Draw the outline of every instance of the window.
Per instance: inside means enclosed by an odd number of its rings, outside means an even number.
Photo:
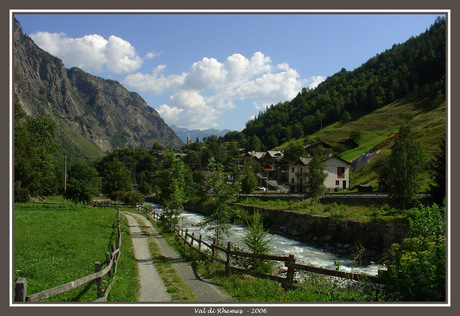
[[[337,178],[345,178],[345,168],[343,167],[337,167]]]
[[[292,167],[292,173],[296,172],[294,171],[294,167]]]
[[[338,180],[336,180],[336,186],[339,186],[340,185],[340,181]]]
[[[292,184],[294,184],[294,178],[292,178],[291,181]]]

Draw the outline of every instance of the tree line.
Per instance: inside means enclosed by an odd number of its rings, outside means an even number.
[[[260,112],[256,118],[247,122],[243,134],[248,141],[257,137],[255,142],[259,142],[268,149],[273,148],[293,138],[300,138],[314,133],[324,126],[339,121],[348,122],[354,118],[377,109],[398,99],[430,83],[427,93],[433,94],[437,104],[441,104],[445,97],[445,53],[446,39],[445,17],[439,17],[427,31],[416,37],[411,38],[403,44],[396,44],[391,48],[382,53],[375,56],[353,71],[348,71],[343,68],[337,73],[328,78],[314,89],[303,88],[293,100],[272,105],[265,110]]]

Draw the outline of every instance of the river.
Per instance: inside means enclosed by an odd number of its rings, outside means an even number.
[[[270,254],[284,256],[292,254],[296,257],[296,263],[310,265],[335,270],[338,265],[340,271],[359,273],[363,273],[374,276],[378,274],[378,270],[385,269],[383,265],[375,264],[363,265],[359,265],[355,263],[350,259],[346,257],[342,257],[307,243],[292,239],[285,236],[273,233],[269,233],[267,237],[271,240],[269,245],[271,249]],[[212,240],[211,232],[207,231],[199,225],[206,218],[202,214],[185,211],[181,214],[178,225],[184,229],[188,229],[189,233],[195,233],[196,238],[202,235],[203,240],[210,241]],[[243,238],[248,230],[243,226],[234,224],[230,224],[230,235],[223,238],[225,242],[229,241],[237,246],[244,247]],[[152,203],[147,203],[151,205],[154,211],[161,212],[162,210],[160,205]]]

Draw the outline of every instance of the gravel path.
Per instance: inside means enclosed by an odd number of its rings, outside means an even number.
[[[169,246],[162,236],[158,233],[147,218],[139,214],[133,213],[128,213],[124,215],[129,219],[135,217],[143,223],[143,228],[147,230],[149,234],[157,244],[166,258],[168,258],[172,265],[178,273],[182,280],[186,282],[190,287],[199,301],[204,303],[211,302],[230,302],[231,298],[225,293],[221,291],[218,287],[202,277],[186,262],[181,258],[173,248]],[[161,277],[160,280],[154,279],[146,282],[159,288],[164,287]],[[141,279],[148,280],[150,276],[144,276],[140,270]],[[143,290],[141,282],[141,295]],[[147,242],[146,237],[143,241]]]
[[[139,276],[138,280],[140,285],[140,292],[138,300],[140,302],[170,302],[171,298],[161,278],[153,264],[148,245],[148,236],[144,235],[137,221],[132,215],[124,214],[127,218],[134,250],[134,256],[137,261],[139,272]]]

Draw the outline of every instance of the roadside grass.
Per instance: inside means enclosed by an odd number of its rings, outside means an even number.
[[[51,204],[16,203],[14,209],[14,282],[19,276],[27,279],[27,294],[34,294],[94,273],[94,262],[99,261],[103,267],[106,263],[105,253],[110,251],[110,244],[116,241],[116,213],[114,209],[93,208],[62,201],[61,203]],[[93,301],[97,298],[95,281],[78,288],[45,300],[49,302]],[[118,292],[120,287],[130,288],[131,293],[136,285],[128,284],[131,276],[122,277],[124,270],[123,266],[129,262],[129,243],[123,235],[122,251],[117,272],[116,283],[112,288],[112,294]],[[119,301],[130,301],[130,296],[118,295]],[[108,277],[103,277],[103,289],[109,283]],[[59,202],[59,198],[54,197],[55,202]]]
[[[193,250],[183,244],[175,234],[168,233],[159,223],[152,221],[153,225],[163,236],[166,240],[180,255],[185,260],[194,267],[201,277],[219,286],[232,297],[233,302],[327,302],[370,302],[382,300],[380,290],[372,285],[365,282],[360,284],[352,283],[346,285],[342,282],[333,281],[329,277],[311,273],[306,277],[305,282],[301,282],[296,289],[291,289],[285,290],[277,281],[266,280],[240,274],[231,274],[227,277],[225,271],[225,266],[217,262],[212,263],[208,260],[203,260],[203,258]]]
[[[194,294],[190,287],[183,281],[168,259],[168,258],[164,256],[161,250],[154,240],[149,236],[148,241],[149,248],[154,265],[162,279],[173,302],[197,302],[198,298]],[[142,228],[142,232],[146,235],[148,235],[147,228],[143,227],[143,223],[137,219],[136,219]]]
[[[129,234],[129,229],[126,217],[124,216],[120,216],[121,233],[122,237],[121,250],[121,254],[119,258],[118,264],[113,286],[109,292],[107,300],[109,302],[137,302],[140,288],[139,283],[137,280],[138,276],[138,269],[137,262],[134,256],[134,249],[132,244],[132,240]]]

